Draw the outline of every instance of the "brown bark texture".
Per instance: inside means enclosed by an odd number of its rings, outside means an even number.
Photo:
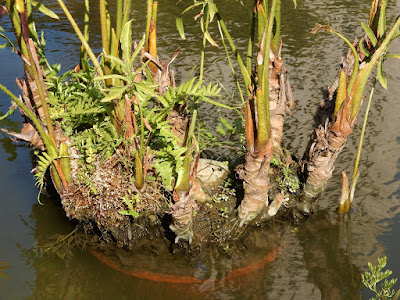
[[[331,121],[335,105],[335,98],[339,81],[339,74],[332,85],[328,88],[326,97],[321,103],[317,116],[316,127],[303,157],[302,165],[303,171],[303,176],[307,179],[304,187],[302,200],[299,205],[299,210],[306,215],[316,211],[318,197],[326,185],[327,181],[331,178],[334,168],[334,164],[336,159],[343,149],[346,143],[348,136],[352,134],[354,123],[350,123],[346,117],[348,107],[346,101],[342,106],[335,121]],[[350,50],[346,58],[343,62],[341,68],[346,75],[348,79],[351,77],[354,65],[354,57]]]
[[[263,210],[268,208],[269,204],[268,196],[270,183],[269,175],[270,163],[273,156],[280,156],[285,113],[294,107],[294,102],[293,97],[288,80],[286,80],[287,87],[285,91],[285,75],[287,78],[287,71],[282,72],[284,64],[280,53],[275,55],[271,52],[270,56],[269,85],[271,132],[270,142],[262,149],[251,150],[255,147],[250,148],[246,157],[246,161],[243,170],[239,171],[239,176],[243,179],[244,197],[238,209],[238,214],[242,224],[247,224],[256,218]]]

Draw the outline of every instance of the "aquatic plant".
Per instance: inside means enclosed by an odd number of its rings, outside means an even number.
[[[175,234],[175,241],[195,239],[195,221],[200,211],[205,215],[210,212],[208,225],[200,224],[207,233],[198,237],[205,241],[239,237],[251,223],[289,215],[299,220],[302,216],[315,212],[317,199],[331,175],[334,162],[351,134],[363,100],[363,95],[370,75],[377,65],[378,81],[385,87],[386,83],[382,69],[382,61],[391,56],[386,53],[389,45],[398,34],[399,19],[390,30],[386,30],[386,1],[373,1],[368,25],[361,23],[366,34],[361,43],[352,44],[340,33],[328,26],[318,25],[314,31],[328,31],[342,38],[350,48],[349,55],[331,92],[330,112],[316,131],[300,165],[282,145],[284,117],[293,109],[294,102],[281,52],[282,46],[280,33],[281,15],[281,0],[253,1],[246,56],[244,61],[229,32],[221,11],[213,0],[195,1],[175,21],[182,38],[185,34],[182,16],[194,9],[201,9],[198,15],[202,36],[199,77],[190,76],[177,85],[171,65],[179,53],[178,49],[169,61],[162,60],[157,47],[157,1],[147,0],[146,28],[142,38],[136,44],[132,39],[131,0],[116,1],[116,20],[112,21],[107,0],[99,0],[102,47],[102,54],[97,57],[89,43],[89,1],[85,1],[85,23],[83,33],[62,0],[57,0],[82,44],[77,68],[57,76],[58,66],[49,66],[44,54],[44,38],[39,39],[33,24],[30,2],[8,0],[7,5],[14,27],[21,55],[24,61],[27,79],[19,82],[24,96],[20,100],[0,84],[1,89],[19,106],[26,118],[23,133],[12,133],[46,152],[38,153],[36,175],[38,187],[43,188],[48,168],[69,217],[93,224],[123,244],[129,244],[138,223],[144,224],[143,231],[154,222],[161,227],[161,220],[166,213],[171,215],[170,228]],[[228,198],[223,207],[212,208],[216,198],[209,195],[221,188],[207,191],[197,177],[201,152],[211,145],[222,145],[216,137],[242,132],[246,150],[244,164],[235,168],[243,184],[244,194],[235,211],[236,200]],[[208,43],[224,51],[239,92],[240,106],[224,103],[221,98],[223,87],[219,84],[205,82],[205,58]],[[241,110],[239,120],[234,126],[220,115],[217,124],[203,124],[201,102],[220,108],[236,112]],[[343,207],[349,208],[347,200],[352,198],[358,175],[356,164],[351,186],[342,189],[351,195],[343,198]],[[210,30],[214,23],[218,28],[221,37],[211,36]],[[53,13],[38,6],[50,16],[56,17]],[[236,60],[239,69],[237,73],[232,59]]]
[[[393,288],[397,281],[397,278],[391,279],[389,282],[387,278],[392,275],[392,271],[388,269],[383,272],[387,262],[387,257],[378,258],[378,265],[374,266],[371,262],[368,262],[369,271],[367,271],[361,275],[364,286],[371,290],[375,294],[375,298],[369,298],[374,300],[383,299],[381,300],[390,299],[397,300],[400,295],[400,289],[396,292]]]
[[[386,1],[373,1],[372,5],[369,25],[361,23],[366,35],[359,45],[365,43],[367,49],[353,46],[347,39],[329,26],[316,25],[313,31],[315,33],[321,30],[333,33],[344,39],[351,49],[345,64],[340,73],[336,103],[332,118],[327,120],[327,129],[320,125],[315,131],[314,141],[306,151],[305,160],[307,177],[304,189],[304,198],[301,205],[304,212],[308,213],[315,210],[315,200],[323,189],[332,173],[334,162],[346,143],[348,136],[353,133],[353,128],[364,98],[364,91],[373,70],[377,67],[379,81],[386,87],[382,71],[382,63],[386,56],[390,43],[399,35],[398,30],[400,19],[398,19],[390,30],[386,31]],[[354,188],[358,177],[356,168],[352,178]],[[349,208],[350,204],[344,205]]]

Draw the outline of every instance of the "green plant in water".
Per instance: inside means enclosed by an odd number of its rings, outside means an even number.
[[[307,213],[313,210],[312,199],[316,199],[321,192],[332,173],[334,161],[343,148],[349,135],[353,134],[353,129],[364,98],[364,92],[372,72],[377,65],[377,77],[382,86],[386,88],[386,80],[382,71],[382,64],[384,59],[391,56],[387,54],[389,45],[399,35],[400,17],[390,30],[386,30],[386,0],[373,0],[372,5],[369,24],[360,23],[366,35],[361,41],[357,48],[341,34],[328,26],[316,25],[313,33],[323,30],[333,33],[343,39],[351,49],[353,65],[347,71],[346,75],[343,69],[340,74],[335,106],[331,122],[324,133],[320,129],[316,129],[316,136],[313,148],[318,149],[324,147],[329,150],[316,152],[309,154],[307,180],[304,190],[303,210]],[[355,188],[358,177],[358,164],[357,161],[352,178],[352,185],[349,191],[347,176],[343,173],[343,192],[339,211],[342,213],[350,211],[350,198],[353,198]],[[321,145],[330,145],[327,148]],[[357,160],[359,162],[359,153]]]
[[[386,265],[387,257],[382,257],[378,259],[378,265],[374,266],[369,261],[368,265],[369,271],[367,271],[361,275],[364,286],[371,290],[375,294],[374,298],[369,298],[376,300],[380,299],[383,300],[391,299],[396,300],[400,297],[400,289],[396,292],[393,288],[397,281],[397,278],[389,280],[387,278],[392,275],[392,271],[388,269],[388,270],[383,271]]]

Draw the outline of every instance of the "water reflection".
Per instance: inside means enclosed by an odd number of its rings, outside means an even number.
[[[32,266],[36,273],[36,279],[32,284],[30,299],[84,299],[88,297],[95,299],[159,299],[238,299],[288,299],[359,299],[360,279],[360,270],[353,261],[353,238],[350,218],[322,212],[308,221],[292,233],[294,228],[276,224],[275,230],[252,230],[241,242],[243,249],[243,256],[233,258],[222,254],[218,248],[204,252],[199,256],[172,255],[167,247],[159,246],[162,240],[156,240],[152,243],[145,242],[147,249],[131,252],[121,250],[109,252],[99,249],[87,251],[76,249],[64,259],[53,255],[41,254],[31,248],[20,250],[27,264]],[[45,206],[34,205],[26,225],[30,227],[37,242],[41,244],[55,233],[67,233],[72,229],[61,208],[52,201],[44,198]],[[295,266],[295,259],[300,259],[306,272],[300,272]],[[296,254],[290,252],[295,248],[290,243],[294,236],[298,246]],[[285,260],[289,257],[290,263],[286,265]],[[275,277],[280,273],[282,277]]]
[[[359,299],[358,292],[361,278],[360,271],[352,262],[352,245],[351,218],[348,216],[331,216],[326,212],[322,212],[314,216],[300,228],[298,236],[303,250],[303,255],[308,272],[308,280],[312,281],[321,292],[321,299]]]

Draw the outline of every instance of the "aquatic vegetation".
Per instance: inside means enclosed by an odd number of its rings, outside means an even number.
[[[376,267],[369,262],[368,265],[369,271],[367,271],[361,275],[364,286],[371,290],[375,294],[374,300],[383,299],[390,299],[397,300],[400,295],[400,289],[396,292],[393,288],[397,281],[397,277],[388,281],[388,277],[392,276],[392,271],[388,269],[383,272],[387,262],[387,257],[382,257],[378,259],[378,264]]]
[[[361,23],[366,34],[359,45],[364,43],[367,48],[356,48],[344,37],[329,26],[316,25],[313,31],[315,33],[321,30],[327,31],[335,34],[342,38],[349,45],[351,49],[340,74],[335,107],[332,119],[327,119],[327,131],[323,126],[319,126],[316,130],[314,141],[306,154],[307,174],[307,179],[304,190],[305,198],[302,205],[305,211],[312,211],[313,201],[323,189],[332,173],[334,161],[343,148],[348,138],[353,132],[355,122],[364,98],[364,92],[372,72],[377,67],[379,81],[386,88],[385,80],[382,71],[382,63],[387,53],[390,43],[399,35],[398,30],[400,23],[398,18],[390,30],[386,30],[386,1],[372,1],[372,5],[369,25]],[[352,178],[353,185],[350,189],[350,198],[353,194],[358,175],[356,166]],[[347,196],[345,207],[344,211],[349,211],[351,200]]]
[[[85,24],[82,32],[62,0],[57,0],[82,45],[76,69],[58,75],[59,65],[50,66],[45,57],[45,40],[36,33],[32,17],[31,2],[7,0],[0,13],[9,12],[25,68],[25,80],[18,80],[23,94],[19,99],[0,84],[1,88],[22,111],[25,120],[22,133],[10,133],[38,148],[36,174],[37,184],[41,190],[49,175],[59,194],[67,216],[102,232],[105,240],[131,246],[136,236],[143,236],[148,228],[154,225],[174,232],[174,241],[208,242],[239,238],[249,224],[287,216],[299,219],[316,211],[317,199],[331,175],[335,161],[353,130],[369,78],[376,65],[378,81],[386,88],[382,65],[383,60],[394,56],[386,53],[389,45],[398,34],[399,19],[390,30],[386,30],[386,1],[373,1],[368,25],[361,23],[365,35],[360,43],[352,43],[340,33],[329,26],[317,25],[315,31],[328,31],[342,38],[350,48],[349,54],[331,91],[328,115],[317,128],[304,157],[300,164],[282,145],[284,118],[295,107],[287,70],[282,57],[281,24],[281,0],[253,1],[245,60],[234,42],[220,10],[213,0],[195,1],[176,19],[179,34],[185,39],[183,16],[194,10],[201,10],[197,16],[202,34],[199,76],[189,76],[177,84],[171,63],[180,55],[177,49],[168,61],[162,60],[157,45],[157,1],[147,0],[146,28],[142,38],[135,43],[132,38],[131,0],[117,0],[115,20],[111,19],[108,1],[99,0],[102,51],[99,57],[89,44],[89,0],[85,1]],[[200,155],[210,148],[225,145],[224,137],[240,134],[244,145],[234,145],[238,149],[247,151],[236,171],[239,178],[232,186],[221,177],[216,186],[210,187],[199,176]],[[223,100],[224,87],[219,83],[205,82],[205,56],[208,44],[221,49],[226,57],[238,90],[239,106]],[[240,114],[233,124],[221,114],[214,122],[205,123],[203,105]],[[343,212],[349,209],[358,176],[356,164],[351,186],[344,184]],[[44,6],[35,7],[54,19],[58,17]],[[236,192],[239,182],[244,188],[243,198]],[[220,36],[210,34],[213,25],[217,26]],[[171,217],[168,224],[163,224],[167,213]]]

